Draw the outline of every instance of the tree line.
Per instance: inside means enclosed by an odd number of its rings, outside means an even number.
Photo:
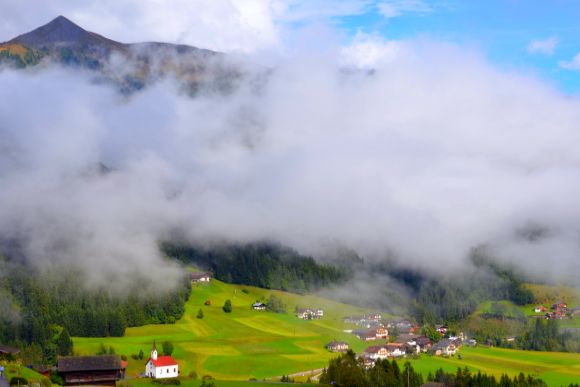
[[[17,313],[9,319],[0,314],[0,343],[13,345],[23,349],[22,354],[42,363],[53,363],[58,355],[68,355],[72,353],[72,345],[71,336],[95,337],[123,336],[127,327],[139,326],[147,324],[173,323],[181,317],[185,310],[185,303],[189,297],[191,288],[190,279],[185,275],[178,283],[174,291],[162,292],[135,286],[127,294],[119,295],[110,292],[104,288],[91,290],[84,287],[80,278],[73,272],[62,269],[56,274],[40,273],[29,267],[1,262],[3,276],[0,286],[0,298],[9,301]]]
[[[390,361],[386,359],[377,361],[373,366],[367,369],[362,360],[357,358],[355,353],[350,350],[346,353],[330,360],[329,364],[320,377],[320,384],[329,384],[340,387],[420,387],[425,382],[422,374],[414,369],[410,362],[405,362],[402,369],[395,360]],[[458,368],[456,373],[442,371],[441,369],[427,375],[426,381],[442,383],[446,386],[455,387],[542,387],[547,386],[545,382],[530,375],[526,376],[522,373],[514,377],[503,374],[499,378],[479,372],[474,374],[467,368]],[[570,385],[570,387],[578,387],[578,385]]]

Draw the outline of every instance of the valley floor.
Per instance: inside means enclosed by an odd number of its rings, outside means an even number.
[[[200,378],[205,374],[226,382],[216,382],[217,386],[234,386],[246,384],[235,380],[262,379],[321,368],[328,364],[328,360],[336,355],[325,350],[324,345],[334,339],[348,342],[357,354],[370,345],[345,332],[342,317],[346,315],[362,314],[370,311],[314,296],[305,296],[245,286],[227,284],[214,280],[211,284],[194,286],[184,317],[173,325],[153,325],[127,329],[125,337],[115,338],[74,338],[75,353],[86,355],[95,354],[101,345],[112,346],[116,353],[129,356],[128,375],[134,377],[142,372],[153,342],[171,341],[175,348],[173,355],[180,364],[180,374],[185,377],[194,370]],[[543,378],[552,387],[580,381],[580,354],[536,352],[478,347],[461,349],[461,360],[456,356],[448,359],[426,355],[412,361],[414,367],[426,375],[441,367],[447,371],[456,371],[457,367],[467,367],[475,372],[480,371],[496,375],[504,373],[516,375],[522,372]],[[285,302],[288,314],[252,311],[250,305],[257,300],[268,298],[273,293]],[[324,319],[304,321],[293,316],[295,307],[319,307],[325,310]],[[226,299],[232,300],[233,313],[224,313],[222,307]],[[132,359],[130,354],[137,354],[142,349],[146,357],[141,360]],[[134,379],[129,382],[134,385],[150,384],[149,380]],[[184,385],[199,385],[201,381],[183,380]],[[204,314],[203,320],[196,317],[200,307]],[[205,300],[211,300],[211,306],[204,306]]]

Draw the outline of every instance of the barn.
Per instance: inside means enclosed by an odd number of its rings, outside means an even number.
[[[71,356],[69,357],[62,357],[57,360],[57,371],[63,378],[66,385],[109,385],[114,386],[117,380],[124,378],[124,371],[120,357],[116,356]]]

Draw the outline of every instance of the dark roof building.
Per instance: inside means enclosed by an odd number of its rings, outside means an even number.
[[[122,364],[120,357],[114,356],[80,356],[62,357],[57,360],[57,372],[63,376],[66,385],[115,385],[116,381],[123,378],[124,374]]]
[[[0,355],[9,355],[7,354],[15,355],[19,353],[20,351],[19,349],[2,345],[0,345]]]

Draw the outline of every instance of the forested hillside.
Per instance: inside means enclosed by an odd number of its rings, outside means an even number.
[[[249,285],[270,289],[277,289],[301,293],[318,289],[331,284],[339,283],[347,278],[346,270],[340,269],[332,265],[319,264],[311,257],[301,255],[294,250],[277,244],[265,243],[259,243],[240,245],[231,244],[208,247],[200,247],[165,243],[162,248],[167,255],[186,263],[191,263],[212,271],[215,277],[225,282]]]
[[[190,281],[184,277],[173,292],[159,292],[142,285],[135,285],[127,294],[113,294],[104,287],[99,289],[87,289],[76,273],[64,269],[50,273],[41,273],[31,268],[2,261],[0,289],[3,312],[0,316],[0,342],[17,346],[24,349],[24,353],[33,352],[31,360],[51,363],[57,355],[70,355],[70,336],[102,337],[109,336],[123,336],[126,327],[157,323],[173,323],[183,315],[185,303],[190,294]]]

